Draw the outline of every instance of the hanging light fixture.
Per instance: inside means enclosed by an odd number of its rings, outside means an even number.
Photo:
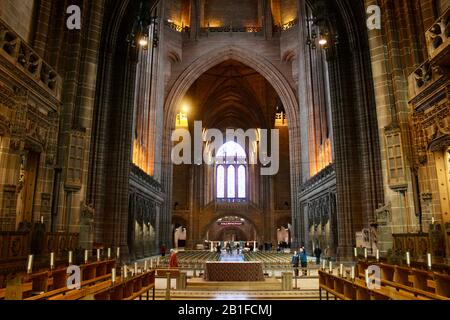
[[[318,47],[323,49],[327,49],[338,44],[339,42],[339,37],[336,31],[335,32],[336,26],[334,16],[328,12],[328,8],[324,0],[319,0],[316,4],[314,11],[314,17],[308,20],[308,34],[307,45],[314,49]]]
[[[137,10],[137,14],[132,29],[127,38],[127,42],[129,43],[132,48],[140,47],[144,49],[148,49],[150,38],[149,34],[151,23],[156,25],[157,21],[157,17],[151,17],[151,9],[149,6],[149,2],[145,0],[141,0],[139,4],[139,9]],[[153,45],[156,48],[158,44],[157,34],[154,30],[153,40],[154,38]]]

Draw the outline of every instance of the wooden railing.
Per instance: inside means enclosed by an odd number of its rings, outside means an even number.
[[[11,260],[22,259],[26,259],[27,255],[29,254],[31,237],[30,233],[26,232],[0,232],[0,263]]]
[[[405,257],[406,252],[409,252],[412,260],[419,261],[426,261],[427,254],[431,253],[434,259],[440,261],[444,259],[445,255],[444,233],[439,231],[435,232],[433,230],[429,233],[415,233],[397,234],[393,234],[394,244],[394,252],[398,253]]]
[[[239,27],[233,26],[222,26],[220,27],[211,27],[201,28],[201,32],[204,33],[252,33],[257,34],[262,32],[263,31],[263,27],[253,26],[247,26],[249,27],[243,26],[237,26]]]

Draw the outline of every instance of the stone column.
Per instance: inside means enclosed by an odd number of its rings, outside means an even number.
[[[47,39],[49,35],[49,28],[51,12],[52,2],[51,0],[42,0],[38,3],[39,7],[38,9],[39,15],[37,19],[35,36],[34,39],[34,49],[39,56],[45,57],[45,53],[47,46]]]

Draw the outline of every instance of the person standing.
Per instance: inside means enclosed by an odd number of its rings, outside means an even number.
[[[165,257],[166,252],[166,248],[164,244],[160,247],[160,253],[162,257]]]
[[[291,262],[293,269],[294,267],[295,276],[298,277],[299,260],[299,256],[297,252],[298,251],[295,251],[293,256],[292,257]]]
[[[317,246],[314,251],[314,254],[316,258],[316,265],[320,265],[320,260],[322,251],[319,246]]]
[[[300,250],[300,262],[303,273],[303,275],[307,275],[307,269],[306,271],[307,265],[307,256],[306,251],[302,245],[302,248]]]
[[[169,269],[170,268],[178,268],[177,255],[175,250],[173,249],[170,250]]]

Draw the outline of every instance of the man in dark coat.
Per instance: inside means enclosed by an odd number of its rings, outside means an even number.
[[[296,251],[295,250],[293,257],[292,255],[291,263],[293,267],[295,272],[295,276],[297,277],[298,275],[298,271],[300,258]]]
[[[320,259],[322,251],[319,246],[317,246],[314,251],[314,255],[316,258],[316,265],[320,265]]]

